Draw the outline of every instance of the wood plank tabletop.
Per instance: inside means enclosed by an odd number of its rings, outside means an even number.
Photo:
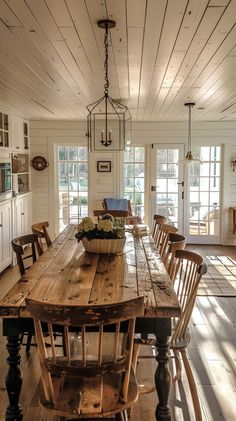
[[[145,308],[145,317],[166,317],[179,316],[180,308],[169,277],[153,242],[149,235],[138,239],[127,233],[126,242],[123,255],[91,254],[85,252],[82,243],[75,240],[76,226],[69,225],[19,281],[14,285],[0,302],[0,317],[29,317],[25,305],[25,298],[29,295],[33,298],[47,302],[62,304],[85,305],[103,304],[124,301],[140,296],[144,296]]]

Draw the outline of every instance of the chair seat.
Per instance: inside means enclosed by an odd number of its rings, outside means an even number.
[[[45,401],[40,401],[44,408],[50,410],[51,414],[59,412],[62,416],[69,417],[72,419],[83,419],[90,418],[91,414],[96,415],[97,418],[102,418],[121,412],[130,407],[130,405],[136,402],[138,395],[138,387],[135,375],[133,369],[131,369],[131,373],[128,394],[128,403],[126,404],[122,402],[122,398],[119,393],[120,388],[120,384],[122,380],[122,373],[108,373],[104,376],[88,377],[64,376],[52,377],[54,392],[55,390],[55,402]]]

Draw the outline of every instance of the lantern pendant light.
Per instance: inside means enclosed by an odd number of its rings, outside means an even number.
[[[87,120],[87,132],[89,151],[120,151],[125,150],[126,142],[130,140],[131,132],[131,115],[127,107],[109,95],[108,62],[108,30],[116,26],[116,22],[112,20],[101,20],[97,23],[99,28],[105,29],[104,40],[105,57],[104,66],[104,96],[93,103],[87,106],[88,113]]]

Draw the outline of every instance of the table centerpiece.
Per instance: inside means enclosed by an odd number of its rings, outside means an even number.
[[[115,218],[109,214],[102,215],[102,219],[95,223],[91,217],[85,217],[78,226],[78,231],[75,236],[79,240],[77,241],[82,241],[84,247],[87,252],[94,253],[111,253],[113,254],[122,252],[126,240],[125,235],[124,227],[117,225]]]

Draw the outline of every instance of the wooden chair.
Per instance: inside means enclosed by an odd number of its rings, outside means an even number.
[[[41,381],[42,385],[40,399],[41,405],[52,414],[72,418],[106,418],[115,415],[117,420],[127,420],[127,411],[138,398],[138,388],[134,371],[132,365],[133,342],[136,316],[142,316],[144,311],[143,296],[126,302],[106,305],[74,306],[35,301],[30,298],[26,298],[26,306],[34,320],[41,370]],[[54,344],[53,327],[52,323],[63,327],[66,344],[66,354],[61,356],[56,353]],[[72,327],[80,332],[81,347],[77,347],[76,352],[70,347],[70,339]],[[47,323],[52,348],[46,349],[42,329],[42,323]],[[127,323],[125,334],[121,333],[123,320]],[[109,343],[111,349],[106,349]]]
[[[35,261],[37,260],[37,256],[43,255],[43,251],[41,247],[39,242],[38,235],[34,233],[35,234],[30,234],[15,238],[11,241],[13,251],[16,253],[17,262],[21,276],[25,274],[26,270],[30,268]],[[29,353],[33,334],[34,334],[33,330],[30,332],[26,332],[27,338],[26,344],[23,344],[23,339],[25,334],[22,335],[21,340],[22,344],[26,346],[26,352]],[[24,247],[28,246],[26,252],[24,251]]]
[[[42,239],[45,239],[47,247],[49,247],[51,244],[52,243],[49,235],[47,229],[49,226],[48,220],[43,222],[41,222],[33,224],[31,228],[33,233],[39,234],[38,235],[39,239],[42,249],[43,249]]]
[[[185,248],[186,242],[186,237],[178,233],[171,233],[170,232],[169,237],[168,249],[163,261],[171,279],[173,283],[174,282],[176,275],[176,261],[175,252],[178,250],[182,250]]]
[[[160,234],[159,234],[157,243],[156,243],[160,254],[164,262],[166,259],[166,255],[168,251],[168,249],[169,237],[170,233],[177,233],[178,231],[178,229],[174,226],[166,224],[161,224],[160,227]]]
[[[12,248],[16,255],[17,262],[21,276],[23,276],[28,268],[32,266],[32,265],[37,259],[37,253],[39,256],[43,254],[43,251],[39,242],[38,235],[34,233],[18,237],[12,240],[11,245],[12,243]],[[30,249],[30,255],[28,252],[24,253],[24,247],[22,246],[28,246]],[[26,259],[29,263],[29,259],[31,259],[31,262],[26,265],[25,263]]]
[[[124,200],[126,203],[127,201],[127,209],[128,213],[126,217],[126,223],[130,225],[141,224],[142,222],[141,218],[138,216],[132,214],[132,212],[131,203],[129,199],[124,199],[114,198],[114,201],[117,201],[117,211],[119,206],[119,201]],[[115,209],[109,207],[108,199],[104,198],[102,204],[103,208],[109,213]]]
[[[160,234],[160,229],[161,225],[166,223],[167,219],[166,217],[161,215],[155,214],[154,213],[153,221],[152,236],[156,244],[158,243],[158,239]]]
[[[175,289],[181,308],[181,316],[175,320],[173,320],[172,329],[172,334],[170,344],[170,348],[173,352],[175,360],[176,374],[171,381],[174,382],[181,379],[182,371],[180,356],[181,355],[185,369],[189,385],[194,408],[196,421],[202,421],[201,410],[194,378],[186,353],[186,349],[191,339],[188,326],[192,313],[196,298],[198,288],[201,278],[207,271],[207,265],[203,262],[203,258],[199,255],[193,252],[186,250],[178,250],[175,252],[176,264],[176,270]],[[134,366],[136,366],[136,362],[139,351],[140,344],[144,344],[136,337],[134,349]],[[143,389],[143,393],[149,393],[155,390],[155,386]],[[152,345],[154,344],[153,340],[145,343],[145,344]]]
[[[178,275],[175,280],[175,289],[178,297],[182,312],[180,318],[175,321],[173,328],[173,333],[171,339],[171,349],[173,350],[176,364],[176,368],[177,372],[172,381],[181,380],[181,364],[179,355],[181,355],[183,363],[186,373],[191,393],[196,419],[198,421],[202,420],[200,403],[199,402],[196,385],[191,368],[186,353],[186,349],[191,339],[188,327],[195,301],[199,284],[202,277],[207,271],[207,265],[203,262],[203,258],[199,255],[193,252],[186,250],[176,250],[175,257],[177,261],[176,268],[176,272]]]
[[[111,215],[115,218],[124,218],[125,222],[128,215],[128,211],[114,210],[112,210],[108,211],[104,209],[100,209],[98,210],[94,210],[93,213],[98,219],[99,220],[101,216],[102,216],[109,213]]]

